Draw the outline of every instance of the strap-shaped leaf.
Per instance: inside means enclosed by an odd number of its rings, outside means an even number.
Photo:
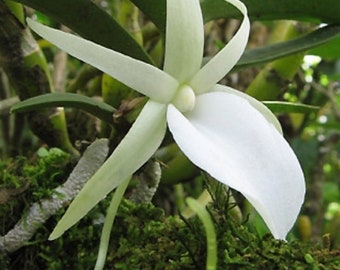
[[[331,22],[340,22],[340,17],[338,13],[340,9],[340,1],[336,0],[326,0],[331,7],[338,6],[337,12],[329,9],[324,10],[325,2],[320,3],[320,1],[314,0],[299,1],[287,0],[280,0],[276,1],[268,0],[257,1],[247,0],[243,0],[248,9],[248,13],[251,18],[259,20],[280,19],[310,19]],[[336,37],[340,35],[340,25],[332,25],[324,27],[302,37],[293,40],[259,48],[248,50],[247,49],[235,67],[243,67],[267,62],[289,55],[308,50],[324,44]],[[241,18],[241,13],[235,8],[224,0],[201,0],[202,10],[205,22],[218,18]],[[162,33],[165,27],[165,0],[157,0],[157,4],[154,0],[132,0],[144,13],[148,15]]]
[[[319,110],[319,107],[305,104],[300,104],[288,102],[272,101],[264,101],[263,104],[269,108],[272,112],[277,113],[308,113],[315,112]]]
[[[336,37],[340,37],[340,25],[331,25],[319,29],[312,32],[301,37],[291,40],[271,45],[266,46],[259,48],[246,50],[237,64],[236,67],[243,67],[256,64],[263,63],[275,60],[279,58],[308,50],[317,47],[326,43],[330,41]]]
[[[14,113],[43,109],[41,108],[56,107],[58,106],[63,107],[71,107],[83,110],[93,115],[106,122],[111,123],[113,122],[113,113],[117,110],[106,103],[97,100],[89,97],[77,94],[71,93],[48,93],[50,94],[41,95],[25,100],[16,104],[11,108],[11,112],[16,112]]]
[[[340,1],[336,0],[274,0],[243,0],[242,2],[247,6],[249,17],[253,20],[273,20],[288,19],[310,21],[315,21],[329,23],[340,23],[340,18],[339,14],[340,6]],[[208,21],[219,18],[240,18],[242,17],[238,10],[224,0],[201,0],[201,4],[205,20]],[[147,0],[139,0],[143,2]],[[148,0],[148,2],[152,2],[152,0]]]
[[[165,33],[166,21],[166,0],[130,0],[146,15],[147,15],[160,31],[160,32],[164,34]]]
[[[313,49],[308,54],[320,56],[324,60],[332,60],[339,59],[340,57],[340,35],[323,45]]]
[[[44,13],[59,22],[65,25],[81,36],[97,43],[103,46],[144,61],[147,62],[152,62],[151,59],[141,46],[108,14],[102,10],[91,1],[87,0],[57,0],[16,0],[16,1],[31,7]]]
[[[86,0],[75,0],[71,1],[65,0],[54,1],[50,0],[15,0],[43,12],[60,22],[66,25],[79,34],[84,37],[102,45],[138,59],[150,62],[150,58],[145,52],[133,39],[114,19],[91,2]],[[267,0],[256,1],[248,0],[243,0],[247,7],[249,15],[253,20],[288,19],[300,19],[317,20],[327,22],[340,22],[340,16],[337,14],[340,9],[340,1],[336,0],[314,0],[304,0],[300,1],[290,0],[279,0],[275,1]],[[315,47],[325,43],[335,36],[339,33],[340,26],[331,26],[323,29],[311,34],[311,36],[305,36],[306,40],[300,39],[291,41],[287,44],[279,44],[250,51],[245,53],[238,65],[244,66],[273,60],[283,56]],[[205,21],[223,17],[226,18],[240,18],[241,14],[231,5],[224,0],[201,0],[202,11]],[[155,24],[159,28],[161,32],[165,32],[165,0],[132,0],[132,2],[142,10]]]
[[[270,20],[287,19],[311,21],[315,21],[329,23],[340,23],[340,18],[339,14],[340,6],[340,1],[336,0],[274,0],[276,1],[270,0],[243,0],[242,2],[245,4],[248,10],[248,14],[251,20]],[[241,13],[234,7],[224,0],[202,0],[200,1],[205,22],[220,18],[234,18],[241,19],[242,17]],[[130,0],[138,7],[149,17],[160,30],[163,34],[165,27],[165,20],[166,8],[165,4],[166,0]]]

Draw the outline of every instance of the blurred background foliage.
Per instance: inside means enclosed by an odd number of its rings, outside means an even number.
[[[40,198],[37,194],[45,194],[47,189],[55,187],[50,180],[45,182],[52,185],[38,188],[36,175],[22,177],[21,173],[11,182],[4,175],[11,167],[10,163],[17,164],[23,157],[34,163],[39,147],[61,149],[70,156],[67,166],[64,160],[60,162],[65,167],[74,164],[89,143],[100,137],[109,137],[112,150],[126,133],[145,103],[145,98],[107,75],[67,55],[52,45],[31,33],[25,23],[25,16],[33,17],[43,23],[68,32],[73,32],[115,50],[161,67],[163,52],[162,42],[165,26],[165,0],[154,1],[148,0],[58,0],[0,0],[0,157],[3,162],[0,183],[0,192],[17,189],[17,193],[0,203],[7,210],[1,213],[1,235],[5,234],[16,222],[7,216],[15,209],[9,202],[23,196],[25,204],[20,201],[21,210],[16,210],[16,219],[20,218],[26,206]],[[285,136],[295,150],[305,174],[307,185],[306,200],[296,225],[288,237],[289,241],[297,240],[303,243],[322,244],[328,249],[340,249],[340,156],[340,25],[340,2],[336,0],[276,0],[243,0],[249,10],[252,26],[247,50],[234,70],[223,79],[223,83],[247,93],[263,101],[276,113],[283,127]],[[167,136],[155,157],[162,162],[162,179],[152,202],[163,209],[167,215],[180,213],[183,209],[185,196],[199,197],[207,184],[206,178],[180,151],[173,143],[171,136]],[[240,14],[223,0],[201,0],[205,23],[205,55],[207,59],[213,55],[231,38],[238,27]],[[263,236],[269,231],[240,194],[233,194],[242,213],[241,218],[255,235]],[[55,266],[48,269],[60,269],[60,264]],[[87,238],[86,233],[77,237]],[[12,106],[16,113],[10,113]],[[19,99],[28,103],[18,103]],[[37,245],[45,240],[39,239]]]

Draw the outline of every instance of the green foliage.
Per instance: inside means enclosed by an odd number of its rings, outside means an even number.
[[[243,68],[247,66],[268,62],[278,59],[285,56],[297,54],[297,53],[309,50],[316,47],[322,46],[326,46],[325,43],[330,43],[338,39],[340,28],[340,26],[336,25],[330,25],[332,26],[323,27],[301,37],[296,38],[291,40],[265,46],[264,47],[246,50],[239,61],[236,66],[238,68]]]
[[[105,269],[203,269],[206,262],[206,243],[204,227],[197,217],[186,220],[177,215],[166,215],[164,210],[151,204],[136,204],[125,199],[119,208],[114,225]],[[218,243],[218,269],[256,269],[261,266],[270,269],[308,269],[313,266],[317,269],[335,269],[340,262],[339,251],[301,243],[297,241],[290,243],[275,240],[269,235],[262,238],[248,230],[246,224],[239,224],[230,214],[233,206],[228,202],[229,198],[225,196],[224,189],[215,190],[214,203],[208,208],[215,225]],[[46,269],[55,270],[64,268],[69,269],[93,269],[96,259],[98,246],[105,210],[109,203],[109,198],[90,212],[82,222],[70,230],[63,237],[51,242],[47,241],[48,235],[63,211],[48,221],[36,234],[26,246],[11,254],[2,254],[0,262],[1,269]],[[6,187],[16,186],[13,182],[19,182],[29,176],[32,183],[30,189],[39,183],[39,196],[28,190],[19,196],[33,196],[37,199],[48,194],[46,190],[54,186],[58,178],[65,174],[64,168],[69,156],[58,149],[42,149],[38,151],[38,156],[34,162],[21,158],[14,160],[9,164],[1,163],[2,178],[6,180]],[[20,217],[23,211],[13,209],[9,203],[19,204],[20,198],[16,197],[6,203],[2,210],[1,216],[11,216],[12,221],[9,227],[2,224],[1,232],[5,233]]]
[[[57,221],[62,216],[62,211],[59,213],[40,228],[35,235],[26,246],[13,253],[4,255],[6,262],[1,269],[5,270],[16,269],[32,269],[43,270],[47,269],[51,270],[66,269],[75,269],[79,270],[88,269],[93,269],[96,260],[101,228],[100,215],[102,209],[98,210],[98,206],[89,216],[85,218],[81,226],[75,228],[70,231],[67,237],[61,238],[54,241],[48,241],[47,239],[50,232]],[[99,219],[99,224],[94,222]],[[83,238],[85,234],[87,237]]]
[[[302,0],[298,1],[292,0],[275,0],[277,1],[265,0],[256,1],[250,0],[244,0],[243,2],[247,7],[249,11],[249,16],[254,20],[278,20],[283,19],[302,20],[319,22],[321,21],[329,23],[338,23],[339,19],[338,12],[340,5],[337,0],[326,0],[322,1],[318,0]],[[203,11],[207,20],[218,19],[216,18],[227,17],[238,18],[240,15],[235,8],[228,4],[223,0],[201,0],[201,3]]]
[[[112,236],[111,251],[108,258],[107,269],[205,269],[206,251],[204,227],[198,218],[184,220],[177,216],[166,217],[162,209],[156,208],[150,204],[143,204],[135,205],[128,201],[124,201],[121,206],[117,215]],[[309,269],[309,267],[320,267],[317,269],[335,269],[340,262],[340,257],[334,257],[339,251],[311,245],[306,245],[296,241],[291,243],[275,240],[269,235],[262,238],[250,232],[247,227],[236,222],[225,210],[216,208],[217,204],[208,208],[215,219],[215,223],[218,242],[218,269],[257,269],[264,267],[268,269]]]
[[[106,47],[116,50],[133,57],[138,58],[147,62],[151,62],[151,60],[144,50],[115,20],[91,1],[83,0],[73,0],[72,2],[65,0],[56,1],[24,0],[19,0],[19,2],[43,12],[57,21],[64,24],[85,38],[96,42]]]
[[[252,20],[294,19],[330,23],[327,27],[318,30],[309,24],[309,34],[275,44],[268,42],[245,52],[236,69],[241,87],[231,86],[245,89],[256,76],[244,68],[257,65],[256,71],[264,69],[258,65],[278,58],[303,51],[324,57],[319,65],[314,65],[307,69],[301,69],[301,62],[295,64],[298,71],[286,67],[298,57],[294,55],[280,66],[284,71],[292,71],[292,76],[288,79],[278,81],[278,90],[274,102],[265,104],[279,115],[285,135],[291,142],[304,170],[308,187],[306,201],[302,214],[313,228],[304,229],[298,225],[289,236],[295,240],[289,243],[274,240],[270,235],[260,236],[253,231],[261,231],[263,224],[253,230],[254,220],[240,222],[234,220],[233,208],[228,202],[228,198],[217,198],[215,190],[214,203],[208,207],[216,229],[218,249],[218,269],[340,269],[340,233],[339,154],[340,106],[339,87],[331,81],[340,79],[339,70],[340,40],[338,36],[339,26],[330,24],[339,22],[340,1],[336,0],[294,0],[260,1],[244,0]],[[149,204],[134,204],[125,200],[120,207],[113,229],[107,261],[105,269],[203,269],[206,264],[206,243],[204,227],[198,218],[185,219],[168,213],[176,213],[180,207],[173,200],[183,201],[186,195],[195,197],[202,193],[204,186],[198,170],[181,152],[168,153],[172,139],[170,135],[163,143],[163,152],[169,154],[169,158],[164,161],[162,180],[156,198],[162,209]],[[39,109],[52,106],[68,106],[87,111],[112,124],[114,128],[106,130],[96,122],[88,128],[90,134],[84,137],[85,124],[95,122],[84,114],[72,123],[70,109],[67,116],[73,141],[91,140],[99,134],[113,137],[112,145],[116,145],[127,132],[143,104],[131,90],[98,71],[70,58],[65,66],[73,71],[66,79],[66,91],[79,92],[84,96],[66,93],[51,94],[27,101],[29,109]],[[39,18],[48,24],[64,23],[80,35],[103,45],[147,62],[162,62],[150,59],[157,42],[158,59],[162,59],[162,37],[165,27],[165,0],[132,0],[156,26],[161,34],[155,28],[146,23],[141,24],[144,35],[144,46],[137,43],[130,33],[116,23],[114,10],[102,10],[97,1],[80,0],[69,1],[17,0],[48,15],[39,14]],[[97,256],[99,240],[105,212],[109,202],[105,200],[80,223],[61,238],[49,243],[46,239],[61,216],[62,210],[48,221],[23,248],[11,254],[0,254],[0,269],[93,269]],[[0,231],[3,236],[25,213],[30,204],[50,196],[53,188],[63,183],[71,169],[69,155],[58,149],[41,148],[32,158],[21,157],[0,162]],[[205,22],[218,18],[239,18],[240,14],[223,0],[201,0]],[[206,39],[212,39],[217,45],[227,42],[225,25],[233,29],[227,20],[217,24],[218,30],[214,32],[212,24],[207,25]],[[51,63],[57,50],[48,44],[49,59]],[[95,101],[88,96],[98,95],[110,105]],[[330,234],[329,243],[321,246],[321,236]],[[10,130],[1,113],[1,129]],[[267,94],[273,93],[273,88],[256,87]],[[178,182],[183,189],[181,193],[172,190]],[[268,73],[276,79],[280,79],[270,66]],[[242,203],[237,200],[241,212],[246,213]],[[21,103],[13,108],[24,108],[27,103]],[[260,86],[270,77],[261,78]],[[298,23],[297,29],[300,35],[302,25]],[[117,108],[114,121],[112,115],[115,110],[111,105]],[[215,40],[216,32],[223,32]],[[14,138],[12,142],[14,149],[17,142]],[[265,28],[271,30],[271,21]],[[114,5],[115,1],[108,1],[109,5]],[[206,56],[213,54],[207,49]],[[327,42],[318,48],[309,49]]]
[[[66,179],[70,171],[70,155],[57,148],[45,149],[47,148],[40,148],[35,156],[30,159],[19,157],[18,158],[0,162],[0,197],[1,201],[0,216],[4,218],[0,225],[1,236],[5,234],[18,222],[20,218],[25,218],[25,214],[31,203],[50,197],[53,189],[62,184]],[[96,251],[97,245],[93,242],[83,238],[83,235],[99,239],[100,230],[97,225],[93,225],[92,221],[99,218],[97,211],[86,220],[82,230],[75,229],[67,240],[62,239],[52,242],[47,241],[48,235],[57,221],[61,217],[63,210],[41,227],[30,241],[24,247],[13,253],[9,254],[1,253],[0,264],[0,269],[60,269],[64,267],[71,269],[89,269],[93,267],[84,268],[84,266],[93,264],[96,258]],[[88,252],[92,249],[92,253]]]
[[[308,113],[318,111],[319,107],[315,106],[286,102],[264,101],[263,103],[273,112],[276,113],[303,113],[301,114]]]
[[[57,148],[52,148],[48,150],[44,148],[40,148],[36,156],[31,161],[23,157],[19,157],[14,160],[1,161],[0,165],[1,171],[0,170],[1,188],[17,188],[28,182],[36,187],[42,186],[41,187],[45,188],[52,183],[54,187],[59,183],[56,180],[58,176],[62,175],[61,167],[63,169],[69,160],[69,154],[68,154]]]
[[[30,202],[35,202],[50,196],[52,190],[63,182],[68,173],[67,166],[69,162],[69,154],[68,154],[57,148],[48,149],[41,148],[38,152],[37,156],[30,160],[24,157],[20,157],[4,161],[0,161],[0,202],[4,205],[0,209],[0,217],[6,217],[5,222],[1,222],[1,230],[2,234],[9,230],[18,220],[18,218],[29,206]],[[18,216],[9,214],[11,212],[17,213]]]
[[[113,18],[109,16],[93,3],[83,0],[72,1],[72,5],[66,0],[58,1],[22,0],[18,0],[18,2],[25,4],[45,13],[55,19],[59,22],[63,23],[82,36],[99,44],[147,62],[152,62],[151,59],[140,46]],[[319,7],[324,7],[326,3],[319,4],[315,0],[313,4],[304,1],[298,5],[293,1],[277,1],[273,3],[266,1],[260,2],[255,4],[251,1],[244,1],[249,10],[249,14],[258,20],[279,19],[291,19],[322,20],[335,23],[339,22],[337,14],[332,14],[329,9],[325,10]],[[322,31],[318,30],[309,37],[300,39],[282,44],[278,44],[264,48],[247,51],[238,65],[242,66],[272,60],[286,55],[312,48],[328,41],[332,37],[337,35],[339,26],[332,26]],[[201,2],[203,14],[206,22],[218,18],[238,18],[240,14],[237,10],[223,0],[206,0]],[[134,0],[133,2],[147,15],[149,16],[160,30],[163,34],[165,27],[165,1],[146,1]],[[334,6],[338,6],[337,0],[328,0],[329,6],[333,6],[333,10],[337,10]],[[79,16],[73,16],[74,13],[80,13]],[[318,4],[318,8],[312,7]],[[297,10],[291,13],[291,9]]]
[[[69,93],[51,93],[43,95],[34,97],[26,100],[20,103],[14,105],[11,109],[12,112],[25,112],[29,111],[42,109],[42,108],[59,106],[66,107],[71,107],[83,110],[94,115],[108,123],[113,123],[113,114],[116,110],[111,106],[103,102],[98,101],[89,97],[77,94]]]
[[[338,12],[340,5],[337,0],[329,0],[325,1],[315,0],[302,0],[297,2],[293,0],[279,0],[275,1],[265,0],[258,1],[248,0],[244,0],[243,3],[247,6],[249,15],[254,20],[268,20],[289,19],[298,20],[321,21],[332,23],[338,23],[339,19]],[[200,0],[205,22],[220,18],[241,18],[239,11],[224,0]],[[144,13],[148,15],[163,33],[165,26],[165,0],[158,0],[156,5],[155,0],[132,0]]]
[[[124,201],[121,205],[117,214],[112,235],[111,253],[109,250],[107,268],[110,269],[164,269],[168,267],[168,269],[185,269],[191,265],[192,261],[185,246],[190,245],[199,244],[197,238],[196,240],[190,235],[190,231],[179,217],[166,217],[163,210],[155,207],[150,204],[141,204],[135,205],[128,201]]]

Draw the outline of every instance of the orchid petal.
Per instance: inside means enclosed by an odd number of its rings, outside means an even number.
[[[277,130],[259,111],[249,104],[248,100],[236,95],[219,92],[212,92],[197,96],[195,109],[184,116],[173,105],[169,105],[167,115],[168,124],[176,142],[188,158],[195,164],[223,183],[241,192],[250,202],[260,214],[276,239],[284,239],[287,233],[292,227],[296,219],[303,201],[305,190],[304,177],[297,158],[288,144]]]
[[[218,84],[217,83],[211,91],[224,92],[232,94],[237,95],[242,98],[246,99],[249,103],[251,105],[256,109],[266,118],[268,122],[272,123],[279,133],[283,134],[281,125],[277,118],[276,117],[263,103],[248,95],[240,91],[234,89],[230,87]]]
[[[247,43],[249,34],[250,27],[250,23],[247,14],[247,10],[244,4],[237,0],[225,0],[236,7],[241,11],[244,16],[244,18],[237,33],[235,35],[221,51],[211,59],[208,63],[204,65],[194,77],[189,84],[194,89],[196,94],[200,94],[208,91],[233,68],[243,53]]]
[[[164,71],[165,71],[177,79],[180,83],[190,80],[197,72],[200,68],[203,54],[204,40],[204,35],[203,20],[199,0],[173,0],[169,1],[166,1],[167,5],[166,28],[165,60],[164,67]]]
[[[160,145],[166,130],[166,105],[156,103],[149,100],[128,133],[103,165],[87,183],[74,200],[52,233],[49,239],[55,239],[61,235],[83,217],[101,200],[110,192],[125,180],[126,180],[151,157]]]
[[[178,82],[165,72],[151,65],[96,44],[90,41],[40,24],[30,19],[27,19],[30,28],[47,40],[73,56],[89,64],[110,75],[130,87],[156,101],[164,103],[169,102],[172,98],[178,86]]]

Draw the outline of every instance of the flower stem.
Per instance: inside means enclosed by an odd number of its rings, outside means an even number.
[[[129,179],[125,180],[122,184],[117,187],[117,189],[113,195],[112,198],[111,202],[107,211],[107,213],[102,231],[97,259],[95,267],[95,270],[99,270],[103,269],[105,262],[109,243],[111,230],[113,225],[114,220],[117,213],[118,208],[125,192],[126,188],[127,188],[130,181],[130,177]]]
[[[206,232],[207,246],[207,254],[206,269],[209,270],[214,270],[216,269],[217,261],[217,250],[216,235],[214,225],[213,223],[210,215],[206,208],[201,205],[198,201],[192,198],[187,198],[187,200],[186,201],[190,208],[195,211],[202,222],[204,226]]]

